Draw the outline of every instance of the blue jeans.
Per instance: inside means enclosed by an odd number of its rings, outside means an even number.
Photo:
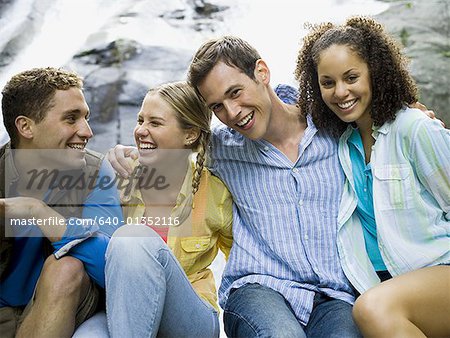
[[[109,244],[106,255],[106,298],[108,329],[111,337],[154,337],[158,336],[173,337],[219,337],[219,323],[217,311],[209,304],[201,299],[196,293],[183,270],[169,248],[159,236],[148,226],[134,225],[120,227],[114,234]]]
[[[306,328],[298,321],[290,306],[281,294],[267,287],[257,284],[247,284],[233,291],[228,298],[224,312],[224,328],[228,337],[294,337],[329,338],[333,337],[338,338],[362,337],[352,317],[352,306],[344,301],[334,299],[318,294],[314,297],[314,304],[310,318]]]

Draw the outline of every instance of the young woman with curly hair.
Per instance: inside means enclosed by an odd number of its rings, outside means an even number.
[[[450,323],[447,318],[450,311],[450,174],[450,131],[443,128],[438,121],[429,119],[421,111],[407,107],[418,100],[417,88],[407,69],[407,62],[398,45],[374,19],[363,17],[355,17],[338,26],[328,23],[315,26],[304,39],[304,44],[298,56],[296,76],[300,83],[299,104],[302,112],[311,113],[316,127],[339,137],[339,158],[346,176],[338,223],[338,249],[345,273],[356,289],[362,294],[355,303],[353,315],[363,334],[368,337],[450,337]]]

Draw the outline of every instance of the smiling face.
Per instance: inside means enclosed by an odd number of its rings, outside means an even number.
[[[168,149],[187,149],[186,143],[190,136],[189,131],[181,128],[177,118],[175,110],[158,94],[154,92],[150,92],[146,96],[143,102],[141,109],[138,114],[137,124],[134,130],[135,141],[140,155],[139,160],[141,164],[148,165],[160,160],[162,153],[157,150]]]
[[[322,98],[327,106],[342,120],[347,123],[354,122],[358,125],[363,124],[371,124],[371,109],[372,93],[370,73],[366,62],[362,59],[346,45],[332,45],[320,53],[317,69],[318,79]]]
[[[77,167],[85,165],[85,147],[88,141],[93,135],[92,131],[88,123],[89,113],[89,109],[81,89],[73,87],[67,90],[56,90],[53,98],[51,107],[47,112],[44,119],[37,123],[32,122],[31,127],[31,133],[24,148],[47,150],[52,149],[65,150],[62,152],[53,152],[54,160],[63,154],[65,163],[71,162],[71,167]]]
[[[264,62],[260,60],[256,63],[255,72],[256,82],[241,71],[222,62],[218,62],[207,75],[198,88],[207,105],[214,113],[219,120],[229,127],[237,131],[247,137],[254,140],[265,138],[268,130],[271,114],[271,101],[267,88],[269,81],[269,72]]]

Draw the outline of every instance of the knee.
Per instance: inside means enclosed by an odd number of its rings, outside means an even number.
[[[238,313],[231,312],[225,310],[223,315],[224,321],[224,331],[228,337],[262,337],[285,338],[296,337],[305,338],[306,336],[302,327],[297,321],[288,321],[281,323],[276,323],[276,324],[269,320],[264,320],[262,321],[258,319],[257,315],[249,317],[244,316]],[[280,331],[280,325],[284,328]]]
[[[231,293],[227,301],[224,311],[224,317],[225,331],[228,336],[237,337],[305,337],[303,328],[282,295],[270,288],[257,284],[248,284],[243,286]],[[278,329],[283,326],[283,330]]]
[[[113,235],[109,243],[106,256],[107,263],[107,267],[113,265],[120,264],[124,268],[133,269],[133,266],[137,266],[141,268],[149,258],[151,259],[157,256],[159,250],[166,246],[164,242],[155,231],[146,226],[136,225],[128,225],[118,229]],[[121,262],[127,263],[122,265]]]
[[[88,285],[89,279],[85,271],[83,263],[78,259],[68,256],[57,259],[52,255],[46,260],[40,276],[38,290],[45,293],[47,297],[68,297],[79,294],[84,285]]]
[[[369,290],[360,296],[356,301],[353,308],[352,314],[354,319],[358,326],[364,326],[371,325],[369,326],[388,325],[390,315],[392,315],[392,310],[389,305],[389,300],[388,296],[379,289],[375,288],[370,290]]]

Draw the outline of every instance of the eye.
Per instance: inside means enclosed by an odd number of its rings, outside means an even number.
[[[320,86],[325,88],[329,88],[332,87],[334,82],[331,80],[330,80],[326,79],[328,80],[323,80],[320,82]]]
[[[241,91],[241,89],[236,89],[234,90],[230,93],[230,97],[233,98],[234,98],[238,97]]]
[[[143,119],[142,118],[138,118],[137,120],[137,124],[140,125],[144,124],[143,123]]]
[[[151,126],[156,127],[161,126],[162,124],[161,122],[157,121],[151,121],[150,124]]]
[[[349,75],[347,79],[349,81],[347,82],[353,83],[357,81],[359,77],[357,75],[353,74],[351,75]]]
[[[209,108],[215,113],[221,112],[220,111],[223,107],[223,105],[221,104],[217,104],[213,105]]]
[[[67,115],[66,117],[66,121],[70,124],[75,124],[75,123],[77,119],[78,118],[74,115]]]

